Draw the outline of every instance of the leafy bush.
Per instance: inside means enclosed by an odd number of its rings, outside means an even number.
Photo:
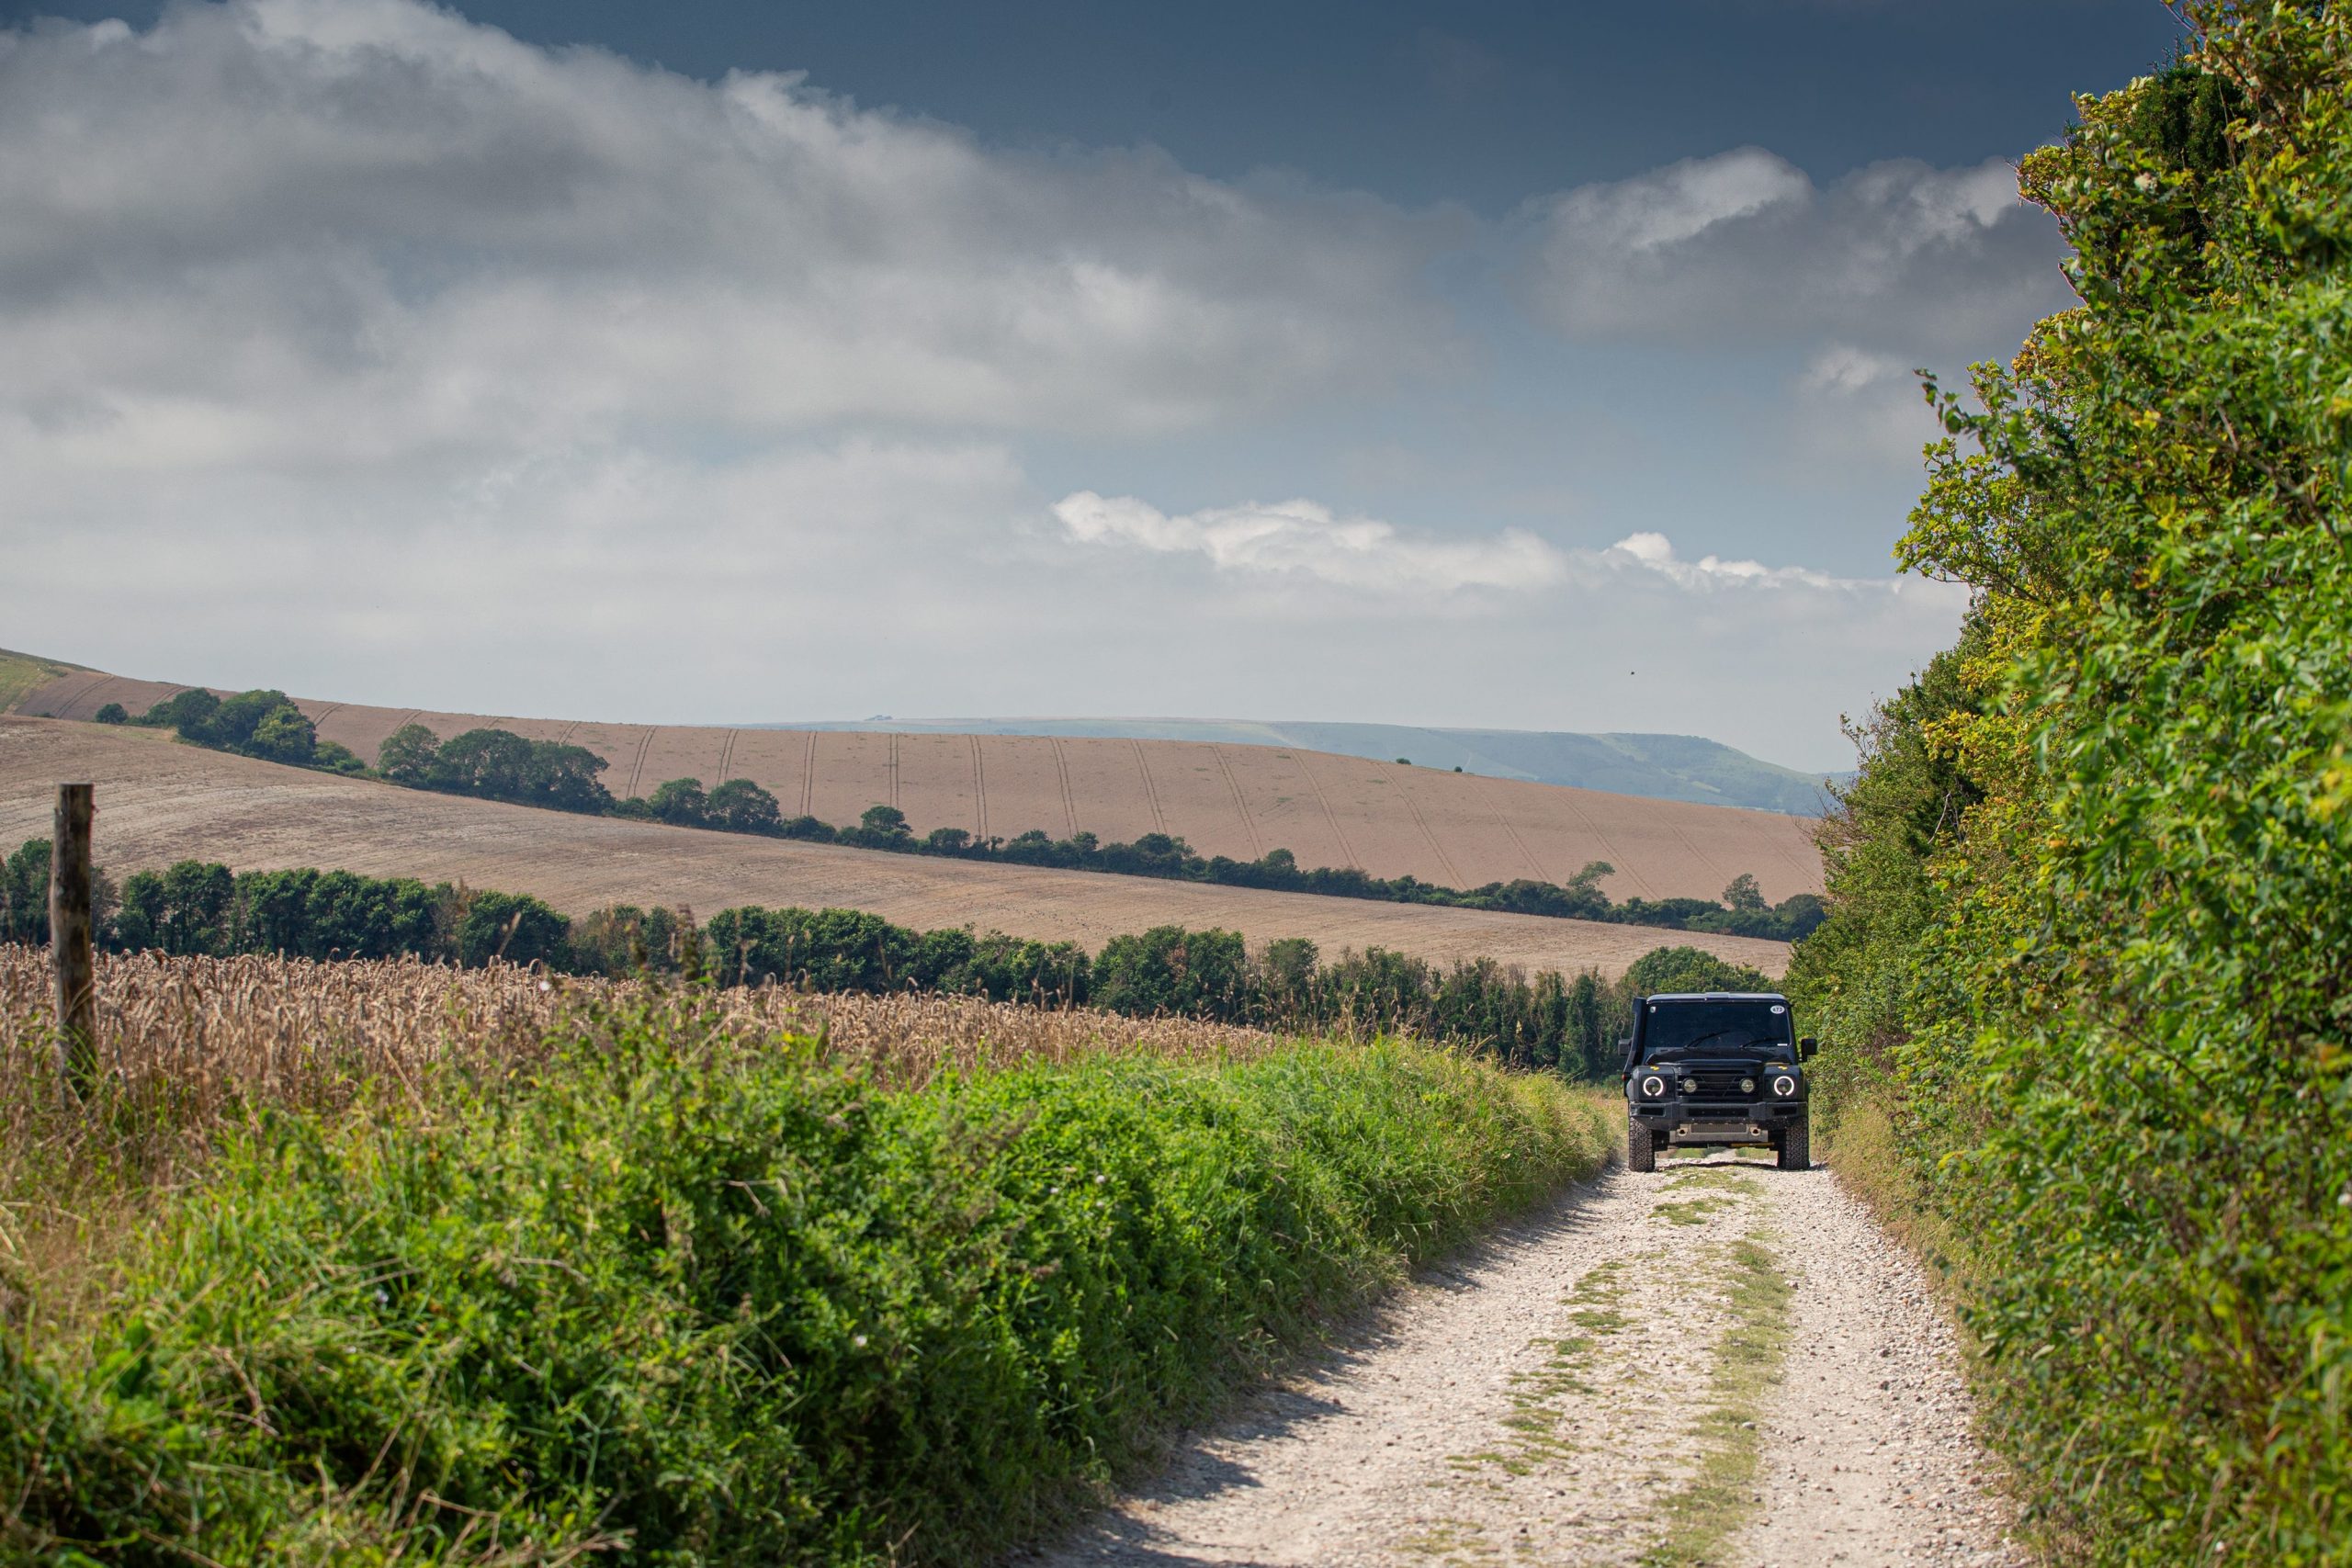
[[[2113,1562],[2346,1563],[2352,1545],[2352,562],[2342,542],[2352,521],[2352,18],[2340,6],[2198,4],[2200,47],[2172,68],[2080,107],[2078,129],[2022,165],[2024,194],[2055,212],[2073,243],[2080,309],[2040,326],[2009,368],[1979,367],[1974,407],[1941,400],[1948,430],[1904,550],[1910,562],[1979,590],[1964,639],[1865,730],[1865,766],[1831,832],[1833,916],[1792,972],[1835,1040],[1824,1088],[1889,1097],[1915,1193],[1957,1247],[1991,1368],[1997,1428],[2062,1551]]]
[[[1307,1047],[1225,1069],[1109,1058],[886,1091],[802,1042],[722,1043],[692,1017],[634,1014],[593,1027],[535,1081],[444,1085],[430,1111],[266,1119],[227,1156],[219,1179],[175,1201],[125,1267],[118,1313],[73,1335],[0,1339],[0,1552],[34,1557],[72,1547],[122,1562],[314,1559],[449,1560],[491,1541],[543,1552],[625,1541],[639,1560],[676,1563],[970,1562],[1038,1529],[1082,1486],[1131,1470],[1167,1423],[1200,1415],[1250,1371],[1423,1258],[1602,1163],[1610,1129],[1595,1100],[1420,1049]]]

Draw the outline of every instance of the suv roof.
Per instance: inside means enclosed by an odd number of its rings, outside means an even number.
[[[1685,993],[1657,993],[1643,998],[1650,1002],[1668,1001],[1720,1001],[1728,1000],[1786,1001],[1785,994],[1746,992],[1742,993],[1722,992]]]

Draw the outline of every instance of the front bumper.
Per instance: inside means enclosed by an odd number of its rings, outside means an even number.
[[[1768,1145],[1773,1134],[1804,1116],[1806,1100],[1803,1098],[1774,1098],[1750,1102],[1700,1101],[1674,1099],[1656,1101],[1630,1100],[1632,1114],[1672,1144],[1735,1145]]]

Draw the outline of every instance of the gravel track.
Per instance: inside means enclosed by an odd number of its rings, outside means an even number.
[[[1764,1568],[1818,1562],[2022,1564],[1977,1444],[1953,1333],[1920,1272],[1826,1170],[1790,1174],[1726,1152],[1641,1176],[1616,1169],[1408,1288],[1351,1343],[1254,1400],[1224,1427],[1181,1443],[1159,1477],[1032,1561],[1056,1568],[1419,1564],[1718,1564]]]

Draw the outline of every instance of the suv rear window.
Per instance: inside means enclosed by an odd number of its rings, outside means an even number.
[[[1792,1039],[1790,1011],[1785,1003],[1758,1000],[1710,1000],[1647,1003],[1644,1034],[1645,1055],[1653,1057],[1661,1052],[1690,1049],[1734,1051],[1758,1043],[1788,1044]]]

